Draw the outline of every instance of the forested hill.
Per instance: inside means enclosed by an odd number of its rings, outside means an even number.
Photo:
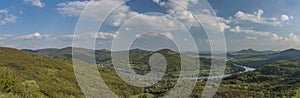
[[[243,51],[236,52],[230,53],[229,52],[229,57],[236,58],[233,61],[236,63],[250,67],[257,68],[273,63],[279,60],[295,60],[300,59],[300,50],[294,49],[288,49],[286,50],[274,52],[268,51],[259,51],[251,50],[256,52],[253,53],[248,51],[247,52]]]
[[[77,84],[72,65],[70,60],[58,59],[50,58],[30,53],[26,51],[9,48],[0,47],[0,92],[0,96],[13,97],[11,98],[20,97],[30,98],[41,97],[61,98],[80,97],[84,97],[82,92]]]

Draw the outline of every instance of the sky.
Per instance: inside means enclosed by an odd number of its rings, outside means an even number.
[[[173,3],[169,0],[130,0],[126,3],[122,0],[107,0],[91,1],[81,0],[77,1],[73,0],[0,0],[0,46],[24,49],[62,48],[72,46],[72,42],[73,38],[78,37],[96,38],[95,44],[97,49],[109,49],[115,45],[121,50],[124,47],[129,46],[132,48],[143,48],[152,50],[166,48],[176,48],[188,51],[195,43],[199,51],[205,51],[210,49],[209,41],[218,39],[208,39],[206,30],[224,34],[226,41],[226,46],[228,51],[234,51],[251,48],[259,50],[282,50],[290,48],[300,49],[300,18],[300,13],[296,12],[300,10],[300,0],[274,0],[270,1],[260,0],[207,0],[212,8],[210,11],[204,8],[191,7],[191,5],[196,5],[199,0],[179,0],[179,6]],[[79,20],[86,22],[82,27],[89,31],[90,28],[103,24],[99,30],[95,32],[86,32],[78,35],[74,35]],[[197,17],[204,23],[199,25],[195,17]],[[109,15],[104,14],[115,8]],[[212,14],[211,10],[215,12],[216,16],[206,14]],[[90,8],[86,10],[83,9],[89,5]],[[193,13],[190,11],[199,11],[199,13]],[[89,43],[81,43],[84,44],[91,44]],[[119,6],[116,8],[113,6]]]

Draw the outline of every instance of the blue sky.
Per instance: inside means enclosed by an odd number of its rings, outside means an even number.
[[[226,41],[228,50],[231,51],[250,48],[261,50],[281,50],[291,48],[295,48],[300,49],[300,39],[298,35],[300,34],[300,13],[296,12],[300,10],[300,0],[274,0],[270,1],[258,0],[208,0],[218,17],[210,17],[203,15],[195,15],[203,18],[205,24],[213,25],[216,22],[212,19],[219,19],[219,24],[218,26],[222,28],[221,32],[225,34]],[[199,50],[206,51],[208,46],[206,35],[202,33],[203,29],[201,26],[195,26],[193,19],[188,18],[189,12],[185,12],[171,4],[169,0],[132,0],[122,5],[111,14],[107,20],[99,20],[99,17],[105,17],[101,13],[111,6],[122,4],[123,0],[115,0],[115,3],[108,0],[101,0],[92,2],[93,9],[88,10],[89,13],[99,12],[101,14],[88,14],[81,16],[84,20],[92,23],[85,26],[88,29],[94,23],[104,23],[102,29],[97,32],[98,34],[96,45],[98,50],[103,48],[110,49],[113,39],[117,39],[123,37],[133,36],[140,39],[145,37],[147,41],[152,37],[152,43],[146,43],[142,41],[135,43],[134,45],[148,46],[147,44],[156,46],[153,43],[159,43],[155,49],[162,48],[161,40],[154,40],[159,36],[168,39],[182,39],[177,41],[182,44],[186,44],[189,36],[184,36],[185,31],[170,17],[163,16],[166,15],[175,16],[188,24],[193,24],[188,29],[198,45]],[[89,2],[84,0],[77,1],[71,0],[2,0],[0,3],[0,46],[22,49],[60,48],[67,47],[72,45],[72,39],[75,28],[83,8],[87,6]],[[198,0],[182,0],[181,2],[183,7],[187,4],[191,4]],[[130,45],[124,40],[119,40],[125,42],[121,45]],[[206,12],[205,8],[198,11]],[[158,32],[163,35],[154,34]],[[194,10],[187,6],[187,9]],[[209,30],[214,28],[205,28]],[[166,47],[175,47],[166,45]],[[138,25],[134,24],[138,21]],[[148,13],[150,12],[157,12],[155,13]],[[141,33],[148,33],[143,35]]]

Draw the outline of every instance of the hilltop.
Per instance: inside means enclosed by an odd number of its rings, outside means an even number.
[[[275,51],[269,51],[271,50],[267,51],[258,51],[251,48],[247,49],[246,49],[234,52],[228,53],[228,57],[237,58],[247,58],[255,56],[262,56],[270,54],[275,53]]]
[[[262,66],[265,65],[275,62],[279,60],[292,60],[299,59],[300,57],[300,50],[294,49],[288,49],[286,50],[274,52],[266,53],[265,52],[259,53],[256,50],[255,53],[253,53],[249,52],[248,54],[256,54],[254,55],[248,55],[246,56],[242,54],[237,55],[233,56],[235,58],[235,62],[237,63],[251,67],[253,67],[257,68]]]

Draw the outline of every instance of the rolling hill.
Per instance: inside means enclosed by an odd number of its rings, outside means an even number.
[[[261,67],[261,66],[273,63],[279,60],[291,60],[300,59],[300,50],[292,49],[289,49],[285,50],[276,52],[262,53],[258,53],[257,51],[254,53],[247,53],[250,54],[258,54],[256,55],[246,55],[248,56],[242,55],[235,55],[235,60],[232,60],[236,63],[247,66],[257,68]]]
[[[179,73],[181,66],[181,58],[181,54],[169,49],[163,49],[155,51],[150,51],[138,49],[130,49],[129,52],[130,63],[133,68],[137,73],[141,74],[145,74],[150,71],[150,67],[148,63],[148,61],[151,55],[157,53],[161,54],[166,58],[168,65],[167,72],[168,76],[176,77],[179,75],[174,75]],[[54,58],[69,59],[71,59],[72,52],[71,53],[72,49],[71,47],[66,47],[68,48],[56,49],[51,49],[31,50],[25,50],[36,54]],[[189,65],[194,70],[193,65],[200,60],[201,64],[200,70],[201,69],[202,70],[200,74],[201,75],[208,75],[210,68],[210,56],[206,54],[204,55],[206,58],[201,57],[203,56],[191,56],[183,54],[182,55],[182,56],[186,58],[186,59],[189,64],[186,65]],[[112,65],[111,54],[112,52],[108,50],[103,49],[101,50],[93,50],[95,51],[96,63],[99,64]],[[244,70],[240,68],[233,65],[233,64],[229,63],[225,71],[227,73],[234,73]],[[86,49],[82,48],[77,48],[79,49],[91,51],[91,50]],[[127,52],[125,51],[115,51],[118,53]]]
[[[300,61],[299,59],[297,60],[279,60],[275,61],[272,63],[265,65],[254,71],[252,71],[240,74],[234,75],[230,77],[225,78],[219,89],[216,96],[215,97],[219,96],[220,97],[226,98],[239,97],[244,97],[244,96],[256,98],[300,98],[298,97],[292,97],[295,96],[299,96],[300,88],[300,75],[299,77],[300,69]]]
[[[251,49],[246,49],[235,52],[228,53],[228,57],[233,58],[239,59],[244,58],[256,57],[263,56],[270,54],[277,53],[274,51],[259,51],[249,48]]]
[[[0,47],[0,67],[1,71],[0,73],[1,77],[0,78],[0,92],[4,93],[4,95],[10,96],[13,94],[14,97],[30,97],[28,98],[37,97],[46,97],[44,98],[50,97],[54,98],[77,97],[84,97],[82,92],[77,84],[72,65],[70,60],[64,59],[60,59],[50,58],[30,53],[26,51],[9,48]]]
[[[20,50],[1,47],[0,50],[0,77],[0,96],[17,98],[20,97],[42,97],[61,98],[84,97],[78,85],[77,85],[70,57],[72,48],[54,49],[30,50]],[[223,97],[227,98],[248,96],[249,97],[292,97],[299,93],[300,85],[300,69],[299,62],[300,51],[295,49],[290,49],[283,51],[277,52],[263,51],[263,52],[250,49],[236,52],[235,59],[228,62],[227,63],[226,73],[235,73],[240,71],[240,69],[231,65],[236,64],[236,63],[257,68],[257,70],[233,75],[224,79],[217,93],[214,97],[219,98]],[[98,66],[101,76],[112,91],[122,97],[147,97],[152,96],[161,97],[173,87],[177,82],[173,80],[163,80],[153,86],[144,88],[136,87],[128,84],[118,77],[113,68],[102,67]],[[163,55],[167,61],[168,65],[167,76],[176,77],[181,73],[176,72],[181,69],[180,68],[181,59],[179,54],[169,49],[164,49],[156,51],[148,51],[137,49],[129,50],[130,62],[134,70],[139,74],[144,74],[151,69],[148,65],[148,61],[151,55],[155,53],[159,53]],[[111,51],[105,50],[95,50],[95,55],[98,64],[111,65]],[[205,57],[197,56],[186,56],[192,60],[201,60],[201,71],[200,75],[207,75],[210,67],[210,58],[205,55]],[[205,80],[198,82],[191,97],[200,97],[205,84]]]

